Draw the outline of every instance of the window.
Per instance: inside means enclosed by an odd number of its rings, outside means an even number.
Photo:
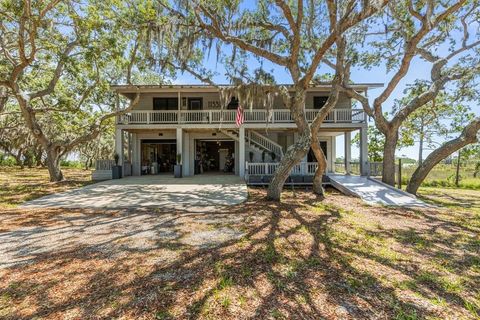
[[[188,110],[202,110],[203,108],[203,99],[201,98],[188,98]]]
[[[153,101],[153,110],[178,110],[178,98],[154,98]]]
[[[314,109],[321,109],[325,104],[328,99],[328,97],[324,96],[315,96],[313,105]]]
[[[237,98],[233,97],[232,97],[228,105],[227,104],[227,109],[237,109],[239,105],[239,102]]]

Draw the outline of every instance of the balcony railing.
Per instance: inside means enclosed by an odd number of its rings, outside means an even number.
[[[274,162],[266,163],[256,163],[246,162],[246,175],[265,175],[270,176],[274,174],[279,164],[278,162],[272,163]],[[318,165],[317,162],[301,162],[293,167],[290,174],[293,175],[314,175]]]
[[[200,124],[218,124],[222,123],[227,124],[235,123],[236,114],[236,110],[187,110],[175,111],[137,110],[117,116],[117,124],[187,124],[191,123]],[[244,123],[292,123],[294,122],[288,109],[274,109],[270,118],[268,111],[263,109],[255,109],[251,111],[247,109],[244,113]],[[324,123],[362,123],[366,122],[366,115],[362,109],[332,109],[325,119]],[[306,109],[306,117],[309,122],[313,121],[319,110],[311,109]]]

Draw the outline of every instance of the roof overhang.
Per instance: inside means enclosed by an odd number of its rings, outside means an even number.
[[[227,87],[232,85],[224,84],[216,86],[197,84],[181,84],[159,85],[128,85],[111,85],[110,87],[112,91],[122,94],[127,95],[138,92],[143,93],[177,92],[218,92],[220,87]],[[383,87],[384,83],[356,83],[349,85],[349,87],[358,91],[363,92],[369,89]],[[308,88],[308,91],[320,92],[322,91],[326,92],[330,91],[332,87],[328,82],[324,84],[319,84],[313,85]],[[293,91],[294,89],[293,84],[280,84],[277,86],[285,86]]]

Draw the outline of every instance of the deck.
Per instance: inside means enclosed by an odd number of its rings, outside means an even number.
[[[216,110],[150,110],[137,110],[126,113],[117,117],[117,124],[122,125],[140,125],[149,124],[153,125],[160,124],[172,125],[185,124],[235,124],[237,110]],[[286,109],[275,109],[270,112],[264,109],[255,109],[244,111],[244,124],[294,124],[290,110]],[[324,123],[347,124],[361,124],[366,123],[366,113],[361,109],[332,109],[325,119]],[[306,109],[306,115],[307,121],[312,122],[319,111],[316,109]]]

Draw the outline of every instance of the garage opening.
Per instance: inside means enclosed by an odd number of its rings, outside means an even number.
[[[144,175],[152,174],[173,173],[175,162],[176,164],[176,140],[168,140],[141,140],[141,174]]]
[[[235,171],[235,164],[234,162],[235,156],[234,152],[235,148],[235,144],[233,140],[195,140],[195,147],[196,151],[195,160],[195,174],[212,173],[218,173],[233,174]]]

